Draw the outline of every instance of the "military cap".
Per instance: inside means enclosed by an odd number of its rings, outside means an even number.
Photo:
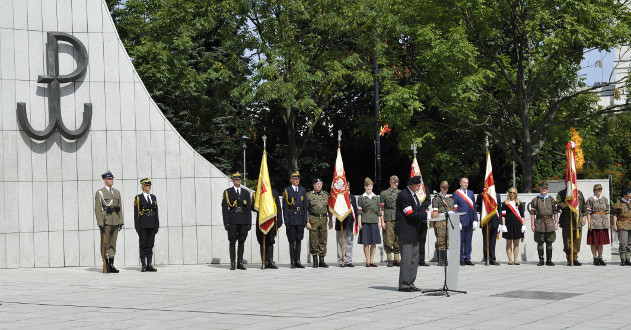
[[[322,182],[322,179],[318,177],[319,178],[314,178],[312,181],[313,184],[315,184],[319,182]]]
[[[622,195],[624,195],[631,194],[631,188],[625,188],[623,191]]]
[[[412,185],[421,184],[422,182],[421,177],[419,176],[412,176],[408,181],[407,185]]]
[[[539,187],[540,188],[549,188],[548,183],[546,182],[544,182],[540,184]]]
[[[152,185],[151,180],[150,178],[143,178],[145,179],[141,179],[140,182],[141,185]]]
[[[389,180],[390,181],[399,181],[399,180],[398,176],[394,175],[392,175]]]
[[[593,188],[593,190],[601,190],[603,189],[601,184],[595,184]]]
[[[102,174],[102,179],[111,178],[113,179],[114,177],[112,173],[108,169],[108,171]]]
[[[374,183],[370,178],[366,177],[364,181],[364,186],[373,185],[374,185]]]
[[[443,181],[440,183],[440,187],[447,187],[448,189],[449,185],[447,181]]]
[[[238,172],[233,173],[231,176],[231,177],[233,180],[237,179],[241,180],[242,178],[242,174],[241,176],[240,172],[236,171]]]
[[[296,171],[290,174],[290,178],[296,178],[300,179],[300,175],[299,171]]]

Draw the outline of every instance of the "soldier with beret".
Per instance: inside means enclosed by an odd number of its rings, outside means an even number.
[[[559,225],[562,229],[562,234],[564,246],[564,252],[566,253],[567,265],[581,266],[577,256],[580,251],[580,246],[582,234],[582,226],[586,225],[585,202],[584,196],[580,190],[578,190],[578,203],[577,207],[578,215],[578,219],[573,219],[572,212],[568,204],[565,200],[567,195],[567,188],[562,190],[556,196],[557,204],[561,210],[561,214],[559,217]]]
[[[630,203],[631,199],[631,188],[625,188],[622,194],[623,194],[622,198],[615,203],[613,207],[613,220],[614,230],[618,232],[619,244],[619,253],[621,261],[620,266],[631,266],[630,256],[631,258],[631,207]]]
[[[398,239],[395,234],[396,206],[396,200],[398,195],[401,190],[398,189],[399,179],[396,175],[390,176],[390,187],[380,193],[381,206],[384,216],[383,216],[385,228],[383,232],[384,249],[386,253],[388,262],[387,267],[398,266],[400,265],[399,260],[399,254],[400,252],[398,244]],[[393,253],[394,255],[394,261],[393,258]]]
[[[301,242],[304,236],[304,229],[308,222],[307,199],[305,187],[300,186],[300,173],[296,171],[290,174],[291,185],[287,187],[283,190],[283,217],[286,227],[286,232],[289,243],[291,269],[300,268],[304,268],[300,261],[301,247]]]
[[[556,238],[556,231],[558,228],[558,215],[557,202],[548,194],[549,190],[548,183],[544,182],[539,186],[540,194],[533,198],[529,205],[529,210],[531,222],[531,228],[534,233],[534,239],[537,244],[537,248],[539,259],[538,266],[544,266],[544,252],[543,245],[546,244],[546,258],[545,265],[550,266],[556,266],[552,261],[552,246]]]
[[[158,271],[152,265],[152,260],[155,237],[159,229],[159,220],[157,200],[156,196],[150,193],[152,185],[150,177],[140,180],[141,188],[143,192],[135,197],[134,202],[134,221],[135,229],[139,237],[139,245],[141,264],[142,265],[141,272],[154,272]]]
[[[447,249],[449,244],[447,226],[447,219],[443,220],[430,222],[430,225],[433,226],[436,239],[435,247],[438,253],[438,266],[444,266],[447,261]],[[452,197],[447,195],[449,186],[448,181],[442,181],[440,184],[440,192],[433,197],[432,202],[432,212],[443,214],[450,211],[454,211],[454,201]]]
[[[243,263],[244,245],[247,238],[248,232],[251,228],[252,219],[251,206],[251,197],[249,192],[245,189],[240,187],[242,178],[241,173],[237,172],[231,175],[233,187],[226,189],[223,194],[222,201],[222,211],[224,227],[228,234],[230,253],[230,257],[231,263],[230,270],[235,270],[235,257],[236,259],[236,268],[243,270],[247,270]],[[236,243],[238,240],[238,250],[236,251]]]
[[[314,190],[307,194],[308,214],[308,221],[306,226],[309,231],[310,251],[313,259],[313,268],[323,267],[328,269],[328,265],[323,261],[327,251],[327,220],[330,216],[328,209],[328,204],[329,194],[325,191],[322,190],[322,178],[315,178],[313,181],[313,186]]]
[[[122,229],[123,223],[123,215],[121,205],[121,196],[120,192],[112,187],[114,176],[109,170],[101,175],[105,186],[97,191],[95,195],[95,201],[94,210],[98,227],[100,228],[101,232],[105,234],[105,239],[103,243],[105,247],[105,256],[107,273],[116,273],[120,272],[114,266],[114,259],[116,252],[116,245],[118,232]]]
[[[587,244],[590,245],[593,257],[593,264],[597,266],[605,266],[606,264],[602,257],[603,249],[603,245],[610,244],[609,231],[609,202],[607,198],[601,195],[602,193],[602,184],[595,184],[593,188],[594,195],[587,200],[586,205],[586,209],[588,224]]]
[[[382,212],[381,213],[379,197],[372,192],[374,183],[370,178],[366,178],[364,182],[365,193],[358,198],[358,220],[359,234],[358,243],[364,245],[364,252],[366,259],[366,267],[378,267],[374,262],[374,258],[376,249],[376,244],[381,244],[381,237],[379,231],[379,227],[384,228]]]

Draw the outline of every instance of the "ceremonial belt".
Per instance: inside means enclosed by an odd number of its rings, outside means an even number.
[[[625,221],[631,220],[631,217],[619,217],[618,220]]]
[[[362,212],[365,214],[376,214],[376,212]]]
[[[327,216],[326,212],[325,214],[316,214],[310,213],[311,217],[312,216],[320,218],[325,217]]]
[[[155,216],[155,212],[154,209],[147,209],[143,208],[142,210],[142,214],[141,216],[147,215],[148,216]]]
[[[552,215],[540,215],[542,216],[537,216],[537,219],[548,219],[552,218]]]
[[[304,207],[291,207],[289,208],[297,211],[301,211]]]
[[[607,212],[601,211],[597,212],[593,212],[592,214],[607,214]]]
[[[232,209],[236,209],[236,212],[243,212],[245,211],[243,206],[238,206],[230,208]]]

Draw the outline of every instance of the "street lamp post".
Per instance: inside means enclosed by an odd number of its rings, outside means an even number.
[[[243,157],[243,180],[242,185],[243,183],[244,187],[247,187],[246,182],[246,157],[247,141],[251,139],[249,138],[251,137],[244,135],[240,138],[242,139]]]

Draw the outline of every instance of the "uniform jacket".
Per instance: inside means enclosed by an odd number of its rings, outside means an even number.
[[[159,228],[159,223],[158,206],[156,196],[150,193],[151,203],[148,202],[143,194],[138,194],[134,199],[134,224],[136,231],[140,228]]]
[[[631,219],[631,207],[630,203],[623,201],[621,197],[621,199],[617,201],[614,205],[612,209],[612,213],[618,218],[616,223],[618,230],[631,230],[631,220],[625,220],[627,219]]]
[[[492,217],[488,223],[490,226],[490,228],[497,228],[501,222],[499,216],[502,212],[502,203],[501,199],[500,194],[496,194],[498,208],[496,214]],[[481,218],[482,204],[484,199],[482,194],[478,194],[477,198],[476,199],[476,208],[480,215],[480,221],[482,220]]]
[[[585,204],[585,200],[581,191],[578,189],[578,203],[577,208],[579,215],[577,219],[574,222],[572,226],[575,229],[582,227],[582,221],[586,211]],[[559,227],[570,229],[570,217],[571,211],[570,207],[566,205],[566,207],[561,209],[561,214],[559,217]],[[565,202],[566,194],[566,189],[562,189],[557,195],[556,200],[559,207],[562,202]]]
[[[347,230],[353,230],[354,222],[353,214],[349,212],[349,214],[342,222],[335,220],[335,230],[337,231],[341,231],[341,224],[343,224],[345,232]],[[349,194],[350,204],[351,202],[351,207],[355,215],[356,218],[358,213],[357,204],[357,200],[354,194]]]
[[[240,187],[240,194],[237,196],[234,186],[225,190],[222,196],[222,212],[224,225],[231,224],[243,225],[241,224],[252,225],[252,220],[251,197],[249,191],[243,187]]]
[[[329,194],[325,191],[320,191],[320,193],[317,193],[313,190],[308,193],[307,196],[308,211],[310,215],[328,215],[328,206]]]
[[[105,186],[95,193],[95,199],[94,210],[97,221],[97,225],[100,226],[104,224],[111,225],[120,225],[124,224],[123,217],[121,198],[121,194],[117,189],[111,188],[112,192],[110,192]],[[107,214],[105,210],[105,205],[109,205],[112,207],[118,207],[120,211]],[[103,194],[103,200],[101,199],[101,195],[99,191]]]
[[[396,201],[397,197],[401,190],[397,189],[393,190],[389,188],[380,192],[381,207],[384,215],[384,221],[388,222],[389,221],[395,221],[396,217]]]
[[[460,215],[460,222],[462,226],[466,226],[471,225],[473,221],[477,221],[477,209],[475,201],[475,197],[472,190],[468,189],[466,194],[469,198],[472,205],[469,204],[469,201],[462,197],[461,196],[462,190],[458,189],[452,194],[454,201],[454,207],[456,210],[456,212],[464,212],[465,214]]]
[[[396,203],[396,213],[395,234],[400,238],[412,241],[419,241],[419,229],[421,224],[426,224],[428,216],[428,208],[430,204],[429,199],[426,199],[422,205],[416,202],[409,188],[405,188],[398,195]]]
[[[298,192],[295,192],[293,186],[291,185],[283,189],[283,220],[286,225],[306,225],[308,219],[307,202],[306,191],[304,187],[298,185]]]
[[[601,195],[601,198],[598,199],[593,196],[588,199],[586,203],[586,212],[591,215],[591,229],[608,229],[610,221],[609,220],[609,202],[607,198]],[[608,214],[599,214],[603,212]]]
[[[380,205],[380,201],[379,196],[373,194],[372,197],[368,197],[365,193],[361,195],[357,201],[357,205],[359,213],[361,216],[362,224],[367,223],[378,223],[381,215]]]

